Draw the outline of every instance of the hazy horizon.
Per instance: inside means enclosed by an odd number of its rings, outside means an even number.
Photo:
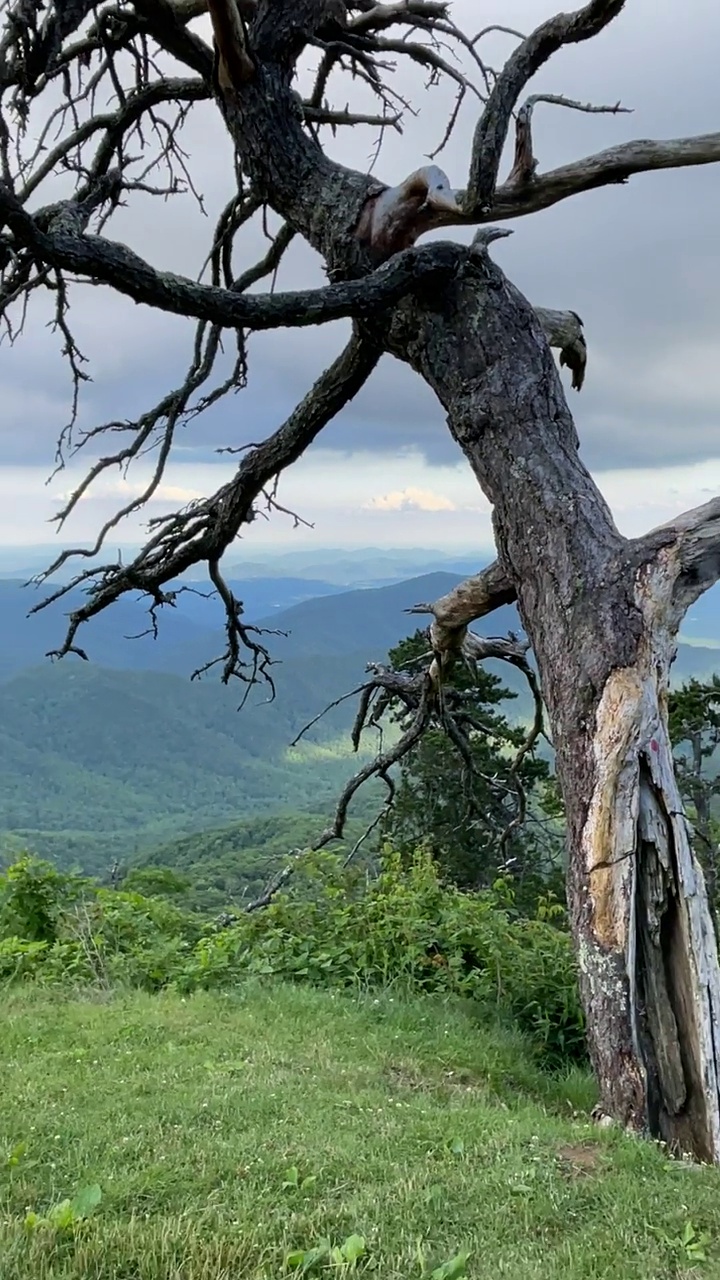
[[[225,564],[234,564],[245,560],[249,564],[264,560],[298,561],[304,563],[323,557],[338,555],[347,558],[373,557],[448,560],[471,558],[478,560],[478,566],[488,562],[488,557],[477,556],[477,549],[471,544],[434,548],[422,545],[386,546],[361,542],[340,544],[336,542],[295,548],[292,544],[264,544],[230,547],[225,555]],[[49,563],[65,549],[76,544],[44,543],[0,544],[0,575],[5,568],[22,568],[26,562],[45,561]],[[115,540],[110,548],[103,548],[97,558],[106,561],[118,550],[127,558],[140,549],[141,543],[121,543]],[[83,556],[82,563],[87,567],[88,560]]]

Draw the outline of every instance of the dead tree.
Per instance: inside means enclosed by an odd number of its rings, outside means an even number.
[[[621,15],[625,0],[596,0],[547,20],[527,37],[507,32],[516,45],[503,67],[492,70],[483,59],[484,37],[461,32],[444,0],[106,0],[3,0],[0,45],[0,309],[14,334],[36,290],[49,290],[77,391],[85,375],[69,324],[68,299],[75,278],[109,287],[140,303],[197,320],[196,346],[187,378],[134,423],[106,423],[84,439],[121,441],[94,465],[59,517],[63,521],[97,475],[157,447],[157,469],[139,507],[159,482],[179,424],[245,381],[244,332],[353,318],[350,343],[282,426],[242,456],[234,478],[214,494],[152,524],[146,544],[133,562],[87,566],[76,574],[87,601],[72,616],[62,652],[79,651],[78,629],[126,592],[146,592],[154,619],[186,569],[204,561],[225,606],[228,643],[222,674],[253,681],[269,671],[270,653],[222,578],[222,554],[263,502],[274,504],[274,481],[363,386],[385,351],[407,364],[434,389],[453,435],[492,507],[498,561],[433,606],[434,673],[442,673],[444,655],[462,652],[468,623],[515,599],[538,663],[570,830],[568,895],[591,1051],[606,1113],[705,1160],[720,1161],[720,974],[703,879],[692,852],[673,768],[666,716],[668,673],[683,612],[720,574],[720,498],[641,538],[624,539],[578,453],[578,440],[548,341],[559,344],[578,384],[586,364],[581,324],[570,312],[536,312],[488,255],[496,222],[520,218],[586,191],[647,171],[720,161],[720,135],[628,143],[543,174],[532,150],[533,109],[542,98],[522,98],[531,77],[563,46],[591,39]],[[135,193],[168,195],[190,178],[178,131],[194,105],[213,98],[236,151],[237,191],[215,230],[207,285],[158,270],[107,233],[115,210]],[[365,123],[397,128],[402,103],[391,87],[388,59],[403,56],[435,78],[449,75],[478,109],[465,189],[448,194],[444,176],[414,174],[388,197],[382,184],[329,158],[318,131]],[[273,273],[295,235],[303,236],[324,261],[330,283],[316,291],[248,293],[248,287]],[[284,222],[262,262],[237,275],[232,246],[241,227],[269,206]],[[379,101],[375,117],[332,106],[332,91],[345,71]],[[456,224],[480,226],[471,248],[448,242],[414,245],[422,230]],[[237,361],[226,380],[214,376],[222,334],[237,341]],[[315,85],[304,101],[292,85],[298,60],[313,56]],[[512,128],[516,152],[508,180],[500,181],[501,158]],[[90,547],[62,557],[95,555],[123,513],[119,512]],[[68,429],[60,450],[74,446]]]

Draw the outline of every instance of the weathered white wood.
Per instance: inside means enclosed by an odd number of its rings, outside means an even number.
[[[582,837],[583,854],[590,883],[592,915],[589,932],[596,946],[580,947],[579,961],[588,986],[600,988],[608,979],[615,984],[603,997],[620,1007],[629,999],[639,1079],[647,1086],[645,1063],[638,1033],[638,996],[637,884],[644,844],[651,842],[658,855],[670,892],[675,894],[689,971],[684,989],[684,1019],[679,1026],[685,1059],[685,1080],[695,1118],[701,1108],[706,1157],[720,1164],[720,1085],[716,1047],[720,1044],[720,970],[703,874],[695,858],[675,776],[666,719],[666,704],[670,663],[675,649],[673,594],[674,582],[666,564],[638,575],[636,598],[648,625],[635,665],[614,671],[603,691],[596,712],[593,742],[595,784]],[[614,972],[603,965],[601,955],[622,950],[626,956],[627,993],[618,988]],[[612,1081],[603,1075],[601,1055],[600,1088],[611,1092]],[[605,1067],[610,1076],[617,1066],[610,1060]],[[687,1149],[699,1149],[688,1137]]]

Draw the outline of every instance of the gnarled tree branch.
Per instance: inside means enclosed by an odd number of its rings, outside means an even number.
[[[532,130],[532,117],[535,106],[539,103],[562,106],[585,113],[602,114],[628,114],[630,110],[617,103],[612,106],[602,106],[587,104],[558,95],[538,94],[530,96],[517,113],[515,129],[515,155],[512,169],[506,182],[511,185],[529,182],[535,174],[538,163],[533,151]]]
[[[527,216],[584,192],[608,185],[623,184],[633,175],[665,169],[682,168],[717,163],[720,159],[720,132],[667,140],[636,140],[613,147],[534,177],[532,182],[520,185],[505,183],[497,188],[487,216],[493,219],[506,219]],[[459,200],[467,207],[463,194],[459,192]]]
[[[528,81],[563,45],[584,41],[595,36],[619,14],[626,0],[591,0],[581,9],[569,14],[561,13],[542,24],[525,39],[511,55],[499,76],[477,125],[473,139],[470,172],[464,205],[470,215],[491,211],[501,159],[514,109]]]
[[[672,581],[672,615],[670,622],[673,633],[677,630],[686,612],[699,597],[720,579],[720,498],[714,498],[708,502],[684,513],[633,542],[633,554],[642,563],[662,565],[664,575]]]
[[[503,605],[513,603],[516,599],[516,590],[499,562],[495,561],[477,574],[463,581],[444,596],[430,604],[417,604],[406,612],[413,613],[433,613],[435,621],[433,625],[437,628],[434,645],[436,649],[452,647],[454,636],[466,628],[474,621],[492,612]]]
[[[42,221],[28,214],[15,196],[0,184],[0,217],[13,233],[12,250],[27,249],[43,263],[105,283],[134,300],[171,313],[194,317],[224,326],[255,329],[319,324],[353,315],[366,316],[396,300],[421,281],[454,271],[465,256],[462,247],[448,244],[426,246],[400,254],[365,279],[336,283],[321,289],[266,296],[235,294],[230,290],[195,283],[185,277],[159,271],[126,246],[103,237],[80,234],[77,226],[83,211],[73,202],[54,207]]]
[[[62,586],[33,608],[35,613],[80,585],[88,587],[88,603],[71,613],[65,641],[55,656],[77,651],[76,638],[81,626],[129,592],[142,592],[156,604],[173,604],[173,593],[164,590],[191,567],[205,561],[218,579],[220,559],[243,525],[255,518],[255,504],[266,485],[297,459],[328,422],[356,395],[378,362],[382,348],[377,340],[356,330],[344,352],[321,377],[287,421],[263,443],[250,449],[240,464],[235,477],[210,498],[193,503],[185,511],[154,520],[155,531],[139,555],[128,565],[118,564],[86,570]],[[239,622],[238,601],[231,600],[227,620],[230,646],[223,670],[224,681],[236,674],[239,646],[232,647],[233,636],[246,643]],[[94,557],[100,549],[99,542],[91,550],[73,549],[63,552],[40,579],[48,579],[71,558],[83,555]]]

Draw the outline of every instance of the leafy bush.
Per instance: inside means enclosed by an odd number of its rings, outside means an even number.
[[[58,872],[48,863],[30,856],[22,856],[0,878],[0,938],[20,937],[27,941],[53,943],[56,939],[59,920],[64,910],[80,893],[83,882],[77,877]]]
[[[124,984],[155,991],[168,983],[181,971],[202,933],[202,921],[163,899],[104,889],[60,872],[44,861],[25,856],[0,876],[0,980],[32,976],[47,982],[99,983],[106,986]]]
[[[47,941],[31,941],[22,939],[15,936],[11,936],[0,940],[0,980],[9,981],[36,975],[39,959],[47,952],[48,945]]]
[[[441,884],[431,855],[420,852],[402,869],[396,854],[386,854],[380,877],[362,885],[357,875],[345,876],[330,855],[306,855],[291,890],[279,896],[266,910],[242,918],[230,928],[201,939],[177,982],[185,989],[222,987],[248,973],[367,989],[397,984],[409,988],[466,996],[509,1012],[532,1038],[545,1058],[554,1061],[585,1056],[584,1022],[577,989],[575,964],[569,935],[546,919],[525,920],[516,916],[505,885],[473,896]]]
[[[344,869],[338,858],[328,854],[306,854],[299,861],[291,886],[264,910],[242,916],[231,927],[218,929],[163,898],[84,885],[83,891],[45,864],[25,860],[0,877],[4,940],[0,940],[0,980],[35,977],[45,982],[134,986],[153,992],[171,984],[185,992],[230,986],[253,974],[369,991],[391,986],[470,998],[512,1016],[530,1037],[545,1060],[555,1062],[584,1055],[584,1027],[570,937],[553,921],[563,910],[549,899],[542,901],[537,919],[522,918],[515,910],[510,887],[499,880],[493,889],[472,895],[442,884],[432,855],[421,850],[411,860],[386,850],[380,874],[373,880],[356,868]]]

